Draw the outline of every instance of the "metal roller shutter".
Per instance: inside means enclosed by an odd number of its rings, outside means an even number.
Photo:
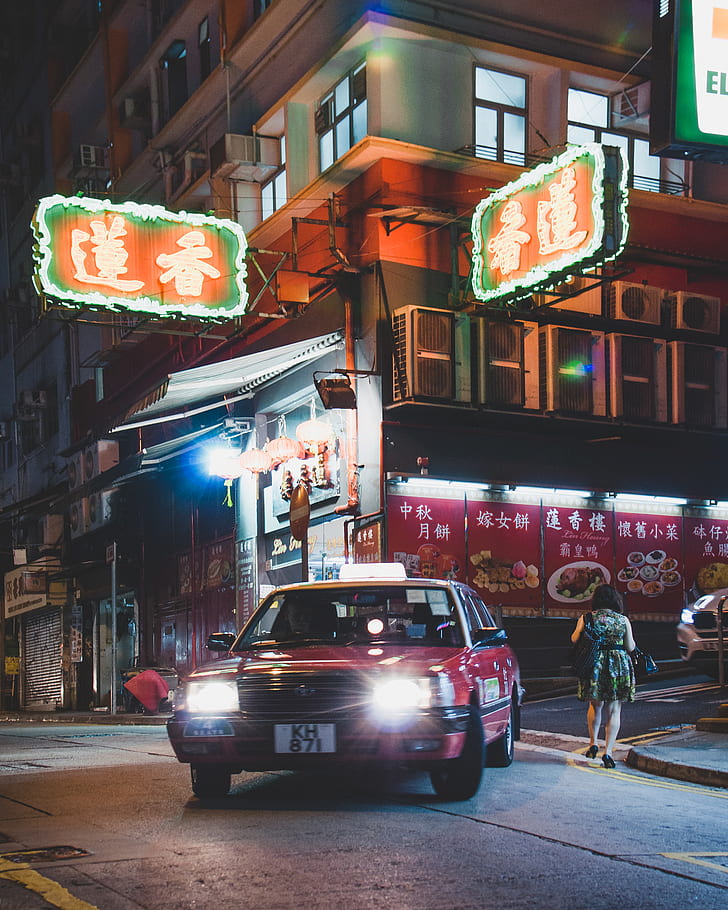
[[[56,707],[62,705],[62,611],[59,609],[28,616],[25,622],[24,643],[25,695],[24,699],[26,707],[45,705]]]

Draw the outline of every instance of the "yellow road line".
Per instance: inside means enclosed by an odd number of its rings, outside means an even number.
[[[722,853],[708,852],[706,853],[666,853],[660,854],[664,857],[702,866],[727,874],[728,874],[728,863],[725,865],[709,862],[703,859],[699,859],[699,857],[724,857],[728,861],[728,853]]]
[[[567,757],[567,764],[581,771],[594,774],[607,775],[612,778],[633,782],[637,782],[643,785],[658,788],[693,793],[700,792],[719,799],[728,799],[728,792],[715,791],[703,785],[696,785],[681,783],[665,778],[650,778],[642,776],[638,769],[628,773],[617,769],[609,770],[602,767],[585,766],[583,762]],[[575,750],[570,754],[583,756],[585,748]]]
[[[95,906],[75,897],[66,889],[59,884],[30,868],[28,864],[20,864],[3,861],[0,855],[0,878],[17,882],[29,890],[38,894],[50,904],[63,910],[99,910]]]

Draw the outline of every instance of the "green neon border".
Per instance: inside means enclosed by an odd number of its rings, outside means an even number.
[[[700,129],[697,111],[697,87],[695,73],[695,48],[693,30],[693,0],[682,0],[678,7],[677,38],[675,43],[676,65],[676,79],[673,127],[674,138],[680,142],[719,147],[725,149],[728,145],[728,136],[705,132]],[[728,54],[726,62],[728,68]]]
[[[128,202],[116,204],[106,200],[84,197],[67,197],[57,194],[39,200],[30,224],[37,242],[33,252],[36,265],[32,279],[39,294],[54,297],[64,303],[71,301],[88,307],[122,311],[129,311],[167,316],[176,315],[211,320],[229,319],[246,313],[248,304],[246,255],[247,241],[242,228],[237,222],[196,213],[170,211],[161,206]],[[174,223],[221,228],[233,234],[237,240],[238,251],[232,264],[235,276],[233,282],[239,293],[238,303],[230,308],[212,307],[201,304],[163,304],[155,297],[124,298],[95,291],[82,294],[67,288],[60,288],[49,278],[48,273],[53,257],[50,232],[46,220],[47,211],[59,205],[78,209],[85,213],[114,212],[131,215],[143,221],[165,221]]]
[[[485,302],[510,295],[534,286],[544,284],[548,279],[567,272],[578,262],[593,265],[615,259],[624,250],[628,231],[627,200],[628,164],[623,151],[619,146],[609,147],[615,149],[621,160],[619,179],[616,222],[621,222],[621,231],[615,252],[608,254],[603,250],[604,238],[604,179],[606,168],[606,158],[603,145],[596,143],[590,143],[574,147],[529,171],[524,172],[516,181],[509,183],[480,202],[474,212],[471,224],[471,232],[473,240],[473,267],[472,287],[476,298]],[[482,286],[481,277],[487,267],[481,227],[483,216],[487,209],[504,201],[513,194],[522,190],[534,188],[547,177],[580,158],[590,156],[594,159],[594,172],[592,182],[592,211],[595,228],[592,240],[587,248],[576,254],[568,253],[547,266],[536,265],[520,278],[504,282],[491,289],[486,289]]]

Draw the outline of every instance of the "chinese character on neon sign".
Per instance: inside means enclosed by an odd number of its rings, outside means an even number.
[[[95,199],[55,195],[39,200],[32,225],[36,240],[34,279],[39,292],[65,303],[170,316],[218,319],[243,315],[247,306],[245,253],[247,246],[242,228],[235,222],[194,213],[175,213],[158,206],[131,203],[116,204]]]
[[[590,268],[614,258],[623,250],[627,235],[627,163],[620,148],[589,144],[571,148],[561,155],[523,174],[479,203],[472,218],[473,254],[473,291],[479,300],[490,301],[508,297],[515,298],[552,285],[576,269]]]

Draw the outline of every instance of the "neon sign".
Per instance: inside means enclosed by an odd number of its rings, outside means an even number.
[[[132,203],[114,204],[96,199],[55,195],[39,200],[31,223],[36,240],[34,282],[39,293],[59,300],[62,304],[204,319],[224,319],[244,314],[248,303],[245,256],[247,245],[242,228],[235,222],[195,213],[173,212],[158,206]]]
[[[590,268],[615,258],[623,250],[628,232],[627,207],[627,163],[621,149],[593,144],[569,148],[561,155],[523,174],[479,203],[472,218],[473,256],[472,290],[479,300],[515,299],[552,285],[560,278],[573,273],[575,267]]]

